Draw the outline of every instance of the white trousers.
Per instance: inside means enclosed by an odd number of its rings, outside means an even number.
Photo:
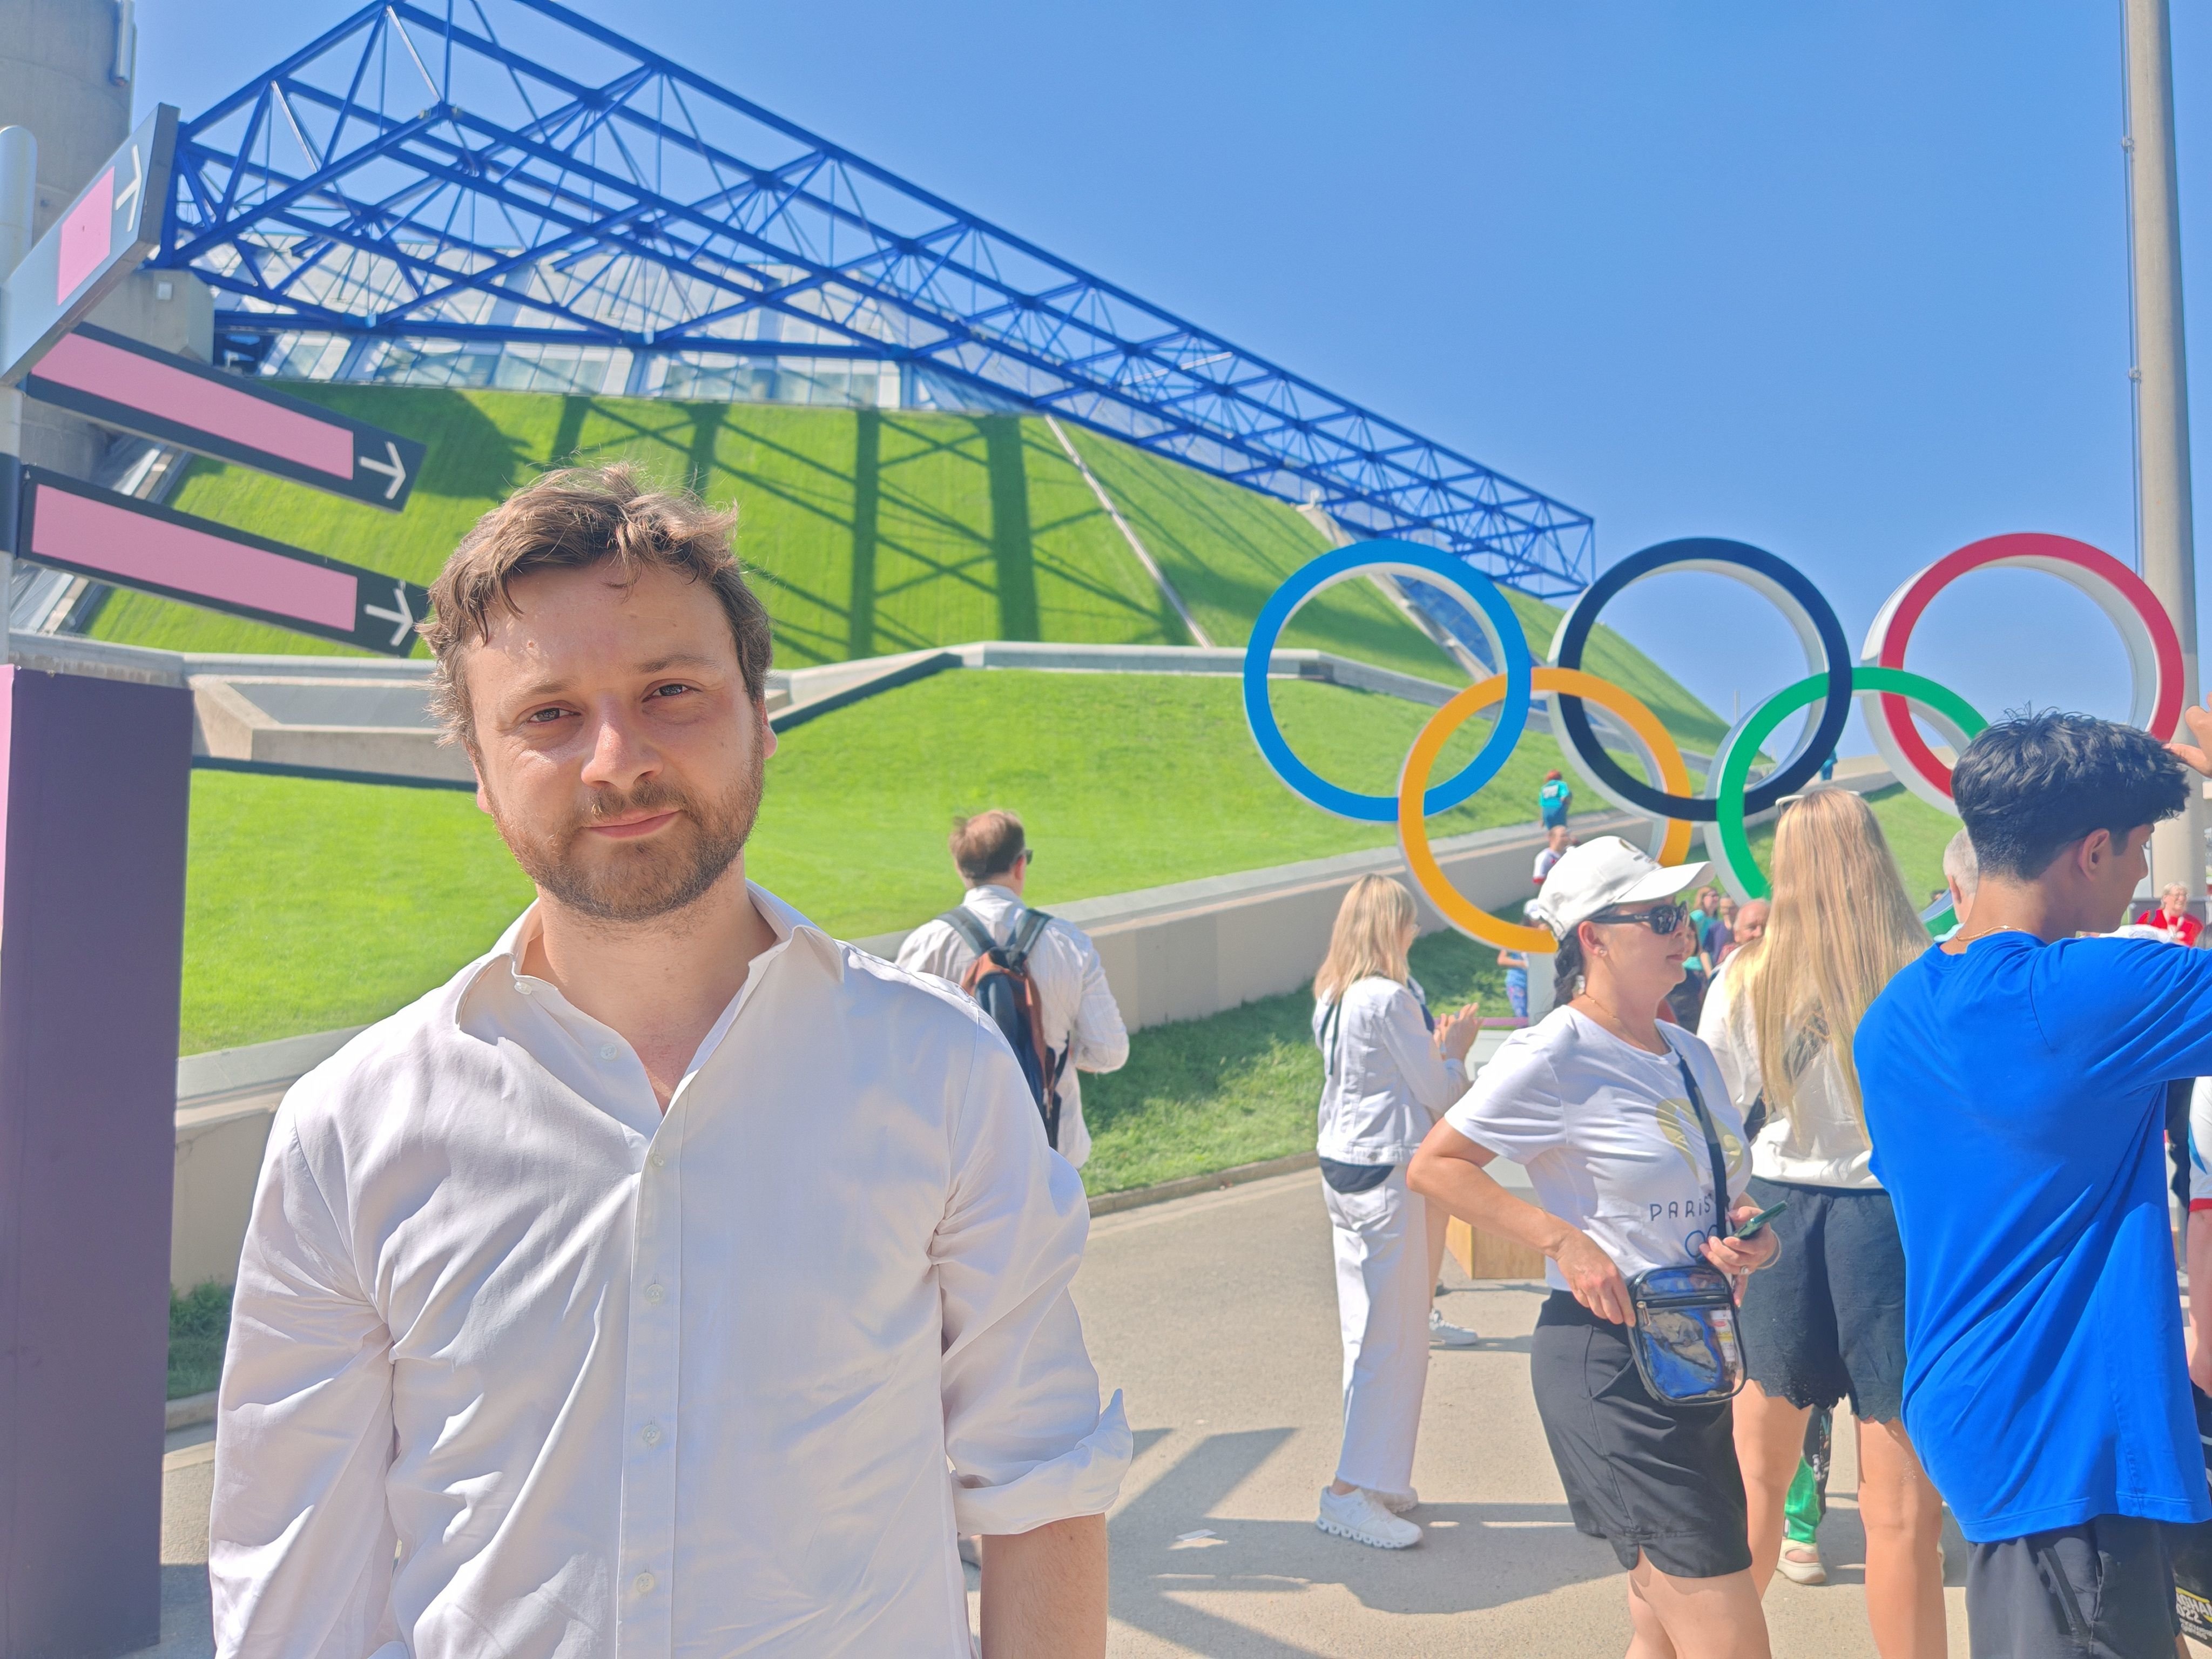
[[[1429,1356],[1428,1321],[1432,1281],[1427,1205],[1407,1188],[1403,1164],[1383,1183],[1362,1193],[1348,1194],[1322,1188],[1333,1226],[1340,1331],[1344,1351],[1342,1447],[1336,1480],[1385,1494],[1409,1492]]]

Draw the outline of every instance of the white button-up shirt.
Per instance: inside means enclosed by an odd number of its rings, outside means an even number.
[[[1464,1065],[1438,1054],[1425,1017],[1419,988],[1379,976],[1363,979],[1345,988],[1341,1000],[1317,1000],[1311,1021],[1316,1042],[1324,1054],[1324,1082],[1317,1116],[1317,1153],[1325,1159],[1354,1164],[1395,1164],[1409,1161],[1437,1119],[1466,1091]]]
[[[1111,1073],[1125,1064],[1129,1050],[1128,1035],[1094,945],[1082,930],[1056,917],[1037,938],[1028,967],[1038,993],[1047,1043],[1067,1057],[1057,1089],[1060,1107],[1058,1150],[1078,1170],[1085,1163],[1091,1143],[1083,1114],[1079,1072]],[[976,957],[971,946],[951,925],[934,918],[908,935],[898,951],[898,964],[910,971],[933,975],[957,983]],[[1000,944],[1010,943],[1024,906],[1013,891],[992,883],[969,889],[962,903]]]
[[[663,1111],[628,1043],[520,967],[534,912],[447,986],[367,1031],[293,1088],[276,1117],[241,1261],[219,1407],[210,1569],[220,1653],[375,1659],[632,1659],[640,1656],[968,1654],[967,1607],[955,1533],[1009,1534],[1109,1507],[1130,1455],[1118,1394],[1104,1408],[1069,1292],[1088,1223],[1078,1177],[1047,1148],[1036,1110],[1006,1043],[967,1001],[834,940],[755,887],[775,934]]]

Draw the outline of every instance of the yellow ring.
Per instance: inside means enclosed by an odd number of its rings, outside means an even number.
[[[1402,855],[1421,890],[1455,927],[1482,942],[1526,953],[1553,953],[1558,943],[1547,928],[1506,921],[1471,903],[1452,887],[1433,856],[1421,808],[1431,774],[1443,746],[1468,719],[1503,698],[1505,678],[1495,675],[1457,693],[1431,718],[1413,744],[1401,770],[1398,795],[1398,836]],[[1659,769],[1662,787],[1672,794],[1686,797],[1691,793],[1688,770],[1677,744],[1650,710],[1626,690],[1583,671],[1540,665],[1534,668],[1533,690],[1571,695],[1596,703],[1622,719],[1648,748]],[[1685,819],[1669,818],[1658,857],[1662,865],[1684,862],[1689,849],[1693,826]]]

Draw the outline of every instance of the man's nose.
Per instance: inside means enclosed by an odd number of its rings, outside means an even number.
[[[625,787],[657,769],[657,756],[626,710],[608,709],[597,712],[593,744],[580,778],[586,784]]]

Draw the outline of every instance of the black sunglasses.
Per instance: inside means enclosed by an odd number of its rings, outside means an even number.
[[[1588,919],[1601,925],[1644,925],[1655,934],[1662,937],[1672,934],[1682,926],[1686,918],[1686,907],[1679,902],[1640,911],[1618,912],[1602,912]]]

